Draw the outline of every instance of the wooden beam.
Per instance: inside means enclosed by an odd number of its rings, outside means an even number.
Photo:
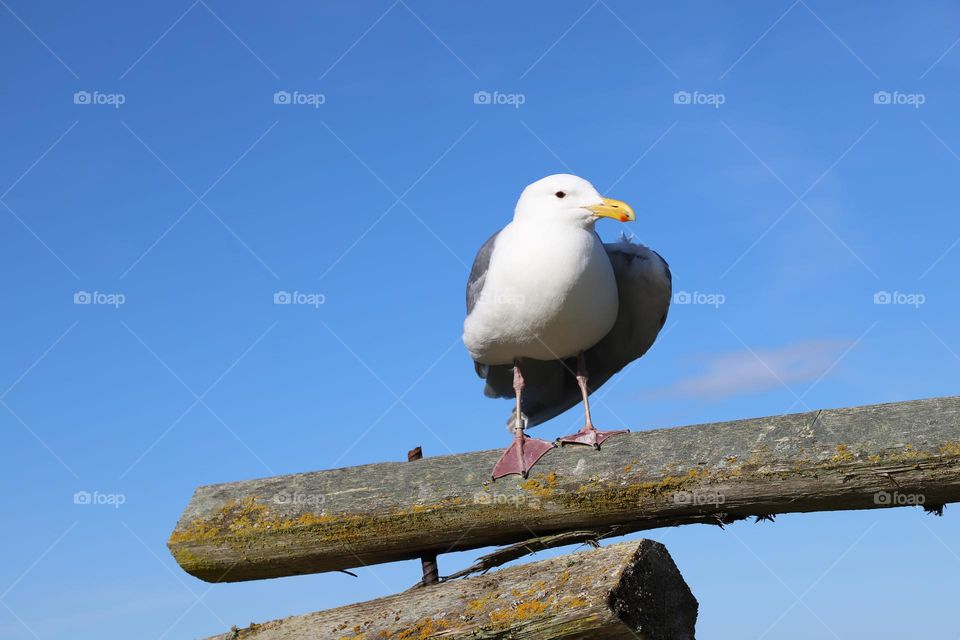
[[[285,640],[308,638],[339,640],[378,639],[386,640],[442,638],[446,640],[508,639],[515,640],[583,640],[601,638],[608,640],[693,640],[698,604],[664,546],[651,540],[640,540],[513,567],[477,577],[443,583],[376,600],[233,630],[209,640]]]
[[[238,581],[335,570],[484,546],[513,543],[541,535],[583,529],[621,533],[689,523],[722,523],[753,515],[898,506],[922,502],[929,508],[960,500],[960,397],[943,398],[638,432],[610,439],[600,452],[584,447],[556,449],[543,458],[526,481],[514,475],[491,483],[489,473],[501,452],[487,451],[424,459],[415,463],[386,463],[200,487],[195,493],[170,538],[169,547],[183,569],[206,581]]]

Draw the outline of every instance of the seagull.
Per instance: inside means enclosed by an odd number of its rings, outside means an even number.
[[[556,444],[526,436],[525,428],[544,422],[583,401],[586,422],[580,432],[556,439],[558,443],[587,445],[599,449],[604,440],[626,431],[600,431],[592,424],[589,395],[629,363],[641,357],[651,347],[665,323],[671,298],[672,280],[668,264],[656,252],[623,236],[615,243],[603,244],[594,228],[600,217],[629,222],[636,220],[632,207],[621,201],[603,197],[586,179],[567,174],[550,175],[525,187],[517,203],[513,220],[484,243],[474,259],[466,290],[467,312],[462,339],[485,386],[486,397],[515,399],[515,407],[508,423],[515,437],[493,469],[493,480],[515,473],[527,478],[529,470]]]

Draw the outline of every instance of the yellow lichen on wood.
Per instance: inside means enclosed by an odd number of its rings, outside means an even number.
[[[359,514],[318,514],[310,512],[293,517],[277,517],[254,496],[237,500],[231,500],[211,516],[192,520],[187,527],[172,533],[170,540],[171,545],[192,542],[207,542],[267,533],[309,529],[312,536],[328,540],[359,541],[381,530],[390,529],[401,524],[406,527],[416,526],[410,515],[428,517],[437,512],[448,514],[451,508],[463,507],[464,501],[459,497],[449,498],[434,504],[415,504],[394,513],[375,518]],[[560,490],[560,479],[555,471],[535,475],[520,484],[520,488],[541,500],[552,500],[563,505],[582,505],[583,501],[599,494],[625,507],[634,507],[638,502],[666,497],[707,483],[741,479],[744,475],[743,466],[761,463],[755,454],[748,463],[714,471],[700,466],[691,468],[683,475],[668,475],[657,480],[611,486],[610,481],[594,477],[579,486],[574,494]],[[901,452],[871,455],[865,460],[871,463],[886,462],[909,462],[930,458],[934,455],[916,449],[908,443]],[[809,466],[811,470],[824,469],[857,461],[857,457],[845,444],[840,444],[828,462]],[[941,455],[960,456],[960,440],[940,447]],[[179,553],[187,563],[192,565],[199,560],[184,550]],[[777,476],[779,472],[759,473],[752,471],[749,476]],[[731,455],[725,462],[732,464],[737,458]],[[475,503],[469,506],[475,509],[483,505]],[[496,507],[495,500],[491,500],[491,507]],[[803,471],[802,465],[793,471]]]
[[[441,618],[427,618],[420,621],[411,628],[400,631],[389,636],[390,640],[425,640],[450,627],[450,623]]]
[[[806,448],[774,451],[755,444],[735,456],[724,451],[695,466],[671,457],[660,458],[656,465],[645,466],[628,456],[601,473],[583,474],[580,466],[573,470],[563,467],[513,482],[438,489],[428,483],[406,504],[386,502],[369,511],[341,502],[334,503],[346,512],[278,505],[252,494],[220,502],[220,508],[198,511],[204,515],[183,520],[170,537],[170,549],[181,567],[205,580],[246,579],[231,571],[234,556],[256,563],[276,546],[315,570],[329,570],[330,563],[314,549],[329,555],[364,548],[363,558],[395,555],[394,548],[428,531],[440,539],[479,521],[487,531],[520,530],[552,533],[556,522],[566,522],[580,516],[581,526],[630,520],[635,513],[643,529],[658,520],[702,518],[706,513],[732,509],[741,518],[750,507],[743,507],[743,498],[759,483],[816,478],[828,481],[856,476],[871,482],[871,467],[886,465],[892,473],[922,472],[928,475],[954,471],[960,464],[960,439],[936,445],[926,434],[916,434],[917,445],[898,442],[856,444],[812,443]],[[723,492],[728,504],[704,503],[698,513],[691,516],[688,503],[673,498],[686,492]],[[369,542],[390,539],[392,547]],[[301,565],[290,563],[296,573]],[[544,515],[530,514],[540,508]]]
[[[582,597],[576,596],[568,597],[561,600],[560,604],[563,609],[579,608],[584,607],[589,605],[589,601]]]
[[[437,512],[448,515],[450,511],[463,507],[464,501],[459,497],[447,499],[435,504],[427,505],[418,504],[378,517],[368,516],[361,514],[320,514],[308,512],[292,517],[282,517],[274,514],[254,496],[228,502],[211,516],[193,519],[186,527],[173,531],[167,544],[174,546],[187,543],[222,542],[227,544],[231,541],[267,533],[295,533],[300,530],[309,530],[314,539],[349,542],[361,541],[380,531],[392,531],[398,526],[415,527],[416,519],[411,520],[410,516],[430,517]]]
[[[960,439],[959,441],[946,443],[940,447],[940,453],[945,455],[956,456],[960,456]]]
[[[515,607],[508,609],[499,609],[490,613],[489,617],[492,622],[500,624],[528,620],[540,616],[548,609],[548,605],[541,601],[537,600],[526,602],[521,602]]]
[[[840,463],[853,462],[856,458],[846,445],[840,443],[836,448],[836,454],[829,460],[834,463]]]
[[[557,475],[555,471],[551,471],[549,474],[539,473],[523,482],[520,486],[525,491],[532,494],[536,497],[543,499],[551,497],[554,493],[557,485]]]
[[[170,538],[171,543],[200,540],[211,540],[225,534],[241,532],[257,528],[266,528],[269,524],[267,517],[268,511],[266,506],[258,503],[255,495],[238,500],[232,499],[223,506],[210,518],[193,520],[188,527],[181,531],[175,531]]]
[[[487,609],[490,605],[500,597],[498,593],[492,592],[480,598],[469,601],[466,606],[466,610],[468,613],[477,614],[481,613]]]

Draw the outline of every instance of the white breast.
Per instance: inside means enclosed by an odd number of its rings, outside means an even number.
[[[617,318],[618,294],[613,270],[602,244],[593,231],[569,225],[536,225],[514,221],[501,232],[497,239],[480,299],[465,322],[464,341],[474,360],[488,364],[507,364],[518,358],[549,360],[570,357],[594,345],[608,333]]]

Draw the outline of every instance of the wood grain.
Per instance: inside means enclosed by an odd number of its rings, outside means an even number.
[[[476,577],[444,583],[381,599],[233,630],[210,640],[426,640],[430,638],[484,640],[598,640],[693,640],[698,605],[666,549],[659,542],[641,540],[513,567]]]
[[[751,515],[899,506],[921,502],[930,507],[960,500],[960,397],[941,398],[636,432],[608,440],[600,453],[585,447],[557,448],[542,459],[527,480],[514,476],[491,482],[489,473],[501,452],[487,451],[424,459],[413,463],[385,463],[199,487],[170,537],[169,547],[183,569],[206,581],[238,581],[344,569],[490,545],[510,544],[538,536],[574,530],[622,533],[690,523],[724,523]]]

